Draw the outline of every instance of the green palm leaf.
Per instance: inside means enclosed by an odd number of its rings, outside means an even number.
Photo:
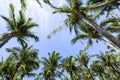
[[[75,42],[81,39],[87,39],[88,35],[89,34],[81,34],[77,36],[72,39],[71,42],[72,44],[77,43]]]

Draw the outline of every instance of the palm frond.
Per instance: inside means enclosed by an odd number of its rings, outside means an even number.
[[[100,15],[103,15],[104,13],[105,7],[103,7],[99,8],[98,9],[96,8],[95,10],[93,19],[96,19],[100,17]]]
[[[56,27],[53,31],[48,34],[47,38],[50,39],[52,35],[56,34],[57,32],[61,30],[64,24],[64,22],[62,23]]]
[[[11,33],[3,33],[0,37],[0,41],[3,41],[7,39],[10,34]]]
[[[113,10],[115,9],[120,5],[119,2],[117,2],[113,0],[105,1],[107,0],[94,0],[96,1],[92,0],[88,0],[87,3],[87,4],[89,7],[89,9],[94,10],[92,11],[97,12],[96,18],[98,15],[98,17],[103,14],[104,14],[105,11],[107,11],[107,13],[106,17],[108,17],[109,13]]]
[[[39,41],[39,37],[34,34],[35,33],[29,31],[23,35],[25,36],[23,37],[27,37],[32,38],[36,41]]]
[[[120,23],[118,18],[109,18],[104,20],[103,20],[100,25],[105,27],[105,29],[113,33],[119,33],[120,29],[119,25],[120,27]]]
[[[41,8],[42,6],[42,5],[40,1],[38,0],[35,1],[40,5]]]
[[[100,26],[105,26],[109,23],[114,22],[119,22],[113,18],[107,18],[109,19],[102,20],[102,23],[101,21]]]
[[[14,57],[17,57],[15,58],[20,59],[16,51],[16,48],[18,51],[18,48],[14,47],[15,48],[6,48],[6,51],[12,53],[11,55],[14,55]]]
[[[87,43],[84,48],[83,50],[86,51],[93,43],[92,39],[90,39],[92,38],[88,39]]]
[[[75,42],[81,39],[87,39],[88,38],[88,34],[79,34],[78,36],[74,37],[71,41],[72,44],[77,43]]]
[[[17,20],[17,26],[19,27],[26,22],[26,18],[24,12],[20,11],[19,12],[19,16]]]
[[[67,13],[70,13],[71,11],[69,7],[64,5],[63,6],[54,10],[53,13],[65,13],[63,12]]]
[[[28,45],[26,41],[28,39],[24,38],[23,38],[19,36],[17,40],[22,46],[24,48],[26,48]]]
[[[0,17],[6,21],[8,26],[7,29],[8,27],[8,31],[13,30],[14,30],[14,29],[13,25],[14,27],[13,22],[11,19],[4,16],[0,15]]]
[[[68,17],[65,21],[65,25],[69,28],[70,34],[74,28],[74,25],[76,28],[76,24],[72,23],[74,22],[69,18]]]
[[[79,6],[83,4],[82,0],[66,0],[71,8],[76,8],[74,7]]]
[[[81,65],[85,65],[83,66],[87,67],[90,60],[90,58],[91,56],[84,51],[82,50],[78,53],[80,54],[76,56],[78,57],[76,58],[78,62],[79,61],[80,66]]]
[[[17,26],[15,14],[14,11],[15,13],[15,9],[13,4],[11,4],[9,5],[10,9],[10,14],[9,12],[10,16],[11,20],[12,19],[14,27],[13,25],[14,28]]]
[[[113,25],[109,26],[105,29],[113,33],[119,33],[120,31],[120,26],[119,28],[120,25],[116,26],[114,25],[112,26]]]
[[[37,27],[40,25],[34,22],[31,22],[26,25],[28,27],[25,27],[25,30],[27,28],[28,30],[36,26]]]
[[[20,0],[21,6],[22,9],[25,10],[27,9],[26,0]]]
[[[118,34],[117,37],[120,41],[120,34]]]
[[[90,31],[89,26],[90,25],[88,25],[83,21],[79,21],[78,24],[78,26],[81,32],[88,33]]]
[[[56,7],[52,4],[51,4],[50,0],[43,0],[43,2],[44,2],[50,6],[51,7],[55,9],[58,8]]]

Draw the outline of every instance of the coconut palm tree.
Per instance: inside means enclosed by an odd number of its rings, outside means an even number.
[[[104,54],[102,53],[98,56],[97,56],[99,60],[100,64],[100,65],[105,66],[105,70],[104,70],[111,78],[115,79],[119,79],[119,78],[120,74],[119,76],[120,72],[119,63],[118,65],[119,62],[117,60],[117,56],[119,55],[109,54],[111,53]]]
[[[101,80],[119,80],[120,69],[119,60],[119,54],[112,54],[112,52],[106,52],[105,54],[103,53],[96,55],[97,59],[97,60],[92,61],[92,64],[91,62],[90,67],[94,76],[97,78],[99,78]]]
[[[79,26],[79,28],[82,32],[77,34],[71,41],[72,43],[73,44],[79,40],[82,39],[80,40],[85,39],[89,40],[88,41],[83,50],[84,50],[84,51],[88,49],[88,47],[92,45],[93,44],[93,40],[96,40],[97,44],[99,40],[100,41],[104,43],[106,45],[110,47],[114,50],[119,52],[118,49],[120,48],[116,48],[116,46],[112,43],[104,39],[103,36],[102,36],[97,32],[92,29],[89,28],[89,25],[88,25],[81,21],[79,24],[78,28]],[[104,23],[105,25],[104,21],[105,23],[104,19],[101,23],[101,27]],[[112,30],[116,30],[114,29],[109,29]],[[109,31],[108,28],[107,30]],[[115,25],[117,25],[116,23]],[[106,23],[107,23],[107,22],[106,21]],[[83,26],[83,24],[84,24],[84,25]],[[118,28],[117,29],[118,31]],[[118,37],[118,39],[119,39],[119,38]]]
[[[100,26],[103,27],[108,31],[114,34],[117,34],[115,35],[119,40],[120,38],[120,33],[119,35],[120,29],[119,31],[120,27],[119,28],[120,24],[119,16],[114,17],[116,16],[112,16],[112,17],[105,19],[102,21],[101,20]]]
[[[36,49],[32,49],[32,45],[31,47],[22,48],[22,49],[17,47],[9,48],[6,50],[12,54],[8,57],[8,58],[4,63],[1,69],[3,73],[5,78],[8,80],[8,79],[11,80],[17,80],[15,79],[23,80],[24,76],[32,77],[36,75],[36,73],[32,72],[34,70],[39,68],[39,61],[40,63],[38,56],[38,50]]]
[[[7,26],[8,32],[2,34],[1,38],[0,39],[0,48],[12,38],[17,38],[18,42],[23,46],[25,46],[23,47],[27,46],[27,40],[28,42],[27,38],[32,38],[36,40],[34,41],[38,41],[39,40],[38,37],[34,34],[35,33],[30,30],[36,26],[37,26],[39,25],[31,21],[33,20],[30,18],[27,19],[25,16],[23,11],[19,11],[19,15],[17,19],[15,15],[15,10],[13,5],[11,4],[8,6],[10,7],[10,11],[9,15],[11,16],[7,17],[1,15],[2,18],[7,22]]]
[[[83,7],[82,3],[83,5],[82,1],[76,0],[67,0],[68,6],[56,7],[55,6],[51,4],[49,0],[44,0],[44,2],[51,6],[51,7],[55,9],[54,13],[58,13],[56,12],[62,13],[66,13],[67,15],[67,19],[65,21],[68,25],[70,28],[71,31],[71,28],[74,28],[76,32],[78,30],[76,30],[78,27],[77,28],[78,24],[76,24],[80,21],[83,21],[90,26],[88,27],[92,29],[96,32],[97,32],[109,40],[112,44],[112,45],[116,45],[113,47],[117,48],[116,51],[117,49],[119,53],[120,43],[120,41],[104,29],[98,25],[98,24],[94,22],[94,19],[89,18],[89,15],[87,14],[89,10],[89,7],[85,6],[87,7]],[[90,9],[91,11],[91,6]],[[60,29],[55,29],[58,30]],[[55,31],[54,29],[54,31],[53,34]]]
[[[62,74],[62,73],[63,72],[59,71],[60,67],[60,62],[62,57],[59,55],[60,54],[54,51],[51,55],[50,52],[48,55],[50,56],[48,58],[44,57],[43,56],[41,62],[43,65],[42,72],[40,73],[42,76],[44,80],[56,80],[56,77],[59,77],[60,78]]]
[[[68,57],[64,59],[63,59],[62,63],[62,67],[64,71],[68,73],[70,75],[70,79],[75,80],[79,80],[80,76],[79,73],[80,75],[79,70],[80,66],[79,69],[76,64],[75,58],[72,56],[70,56]],[[66,79],[67,79],[67,78],[66,77]]]
[[[85,51],[80,51],[79,55],[76,57],[77,63],[79,66],[80,68],[81,66],[82,72],[83,70],[82,77],[83,79],[87,79],[94,80],[94,77],[92,71],[88,66],[89,62],[92,56],[93,58],[94,55],[91,56],[84,52]]]

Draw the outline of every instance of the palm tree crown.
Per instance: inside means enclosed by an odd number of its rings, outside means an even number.
[[[34,40],[37,41],[39,40],[38,37],[34,34],[35,33],[30,30],[36,26],[38,26],[38,24],[34,23],[31,18],[26,19],[26,18],[22,10],[20,11],[19,12],[19,17],[17,18],[16,19],[14,7],[12,4],[9,5],[10,9],[10,17],[6,17],[1,15],[2,18],[7,22],[8,26],[7,25],[8,32],[3,34],[0,39],[1,43],[0,44],[0,48],[7,42],[12,38],[14,37],[17,38],[18,42],[23,46],[27,46],[27,40],[28,36],[30,38],[36,39]]]
[[[7,52],[10,52],[11,54],[5,62],[1,67],[1,69],[3,73],[5,76],[3,76],[7,79],[8,78],[10,80],[14,80],[14,79],[16,80],[16,78],[19,78],[19,80],[22,80],[24,76],[31,76],[29,77],[35,76],[35,73],[33,72],[32,71],[39,68],[39,63],[40,61],[38,57],[38,51],[37,49],[33,49],[31,45],[30,47],[22,48],[22,49],[18,47],[9,48],[8,47]]]
[[[55,80],[57,76],[58,77],[60,77],[62,74],[62,72],[58,70],[60,69],[60,64],[61,56],[59,55],[60,54],[54,51],[51,55],[49,52],[49,58],[47,59],[46,57],[42,57],[41,63],[45,66],[42,68],[43,72],[39,73],[43,75],[41,76],[46,80]]]

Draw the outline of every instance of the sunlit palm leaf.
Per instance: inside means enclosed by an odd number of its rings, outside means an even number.
[[[71,42],[72,44],[77,43],[75,42],[81,39],[87,39],[88,38],[88,34],[81,34],[77,36],[72,39]]]
[[[20,0],[22,6],[20,7],[24,10],[27,9],[26,0]]]
[[[61,30],[64,24],[65,23],[62,23],[56,27],[52,32],[48,34],[47,38],[49,38],[50,39],[52,35],[56,34],[57,32]]]

